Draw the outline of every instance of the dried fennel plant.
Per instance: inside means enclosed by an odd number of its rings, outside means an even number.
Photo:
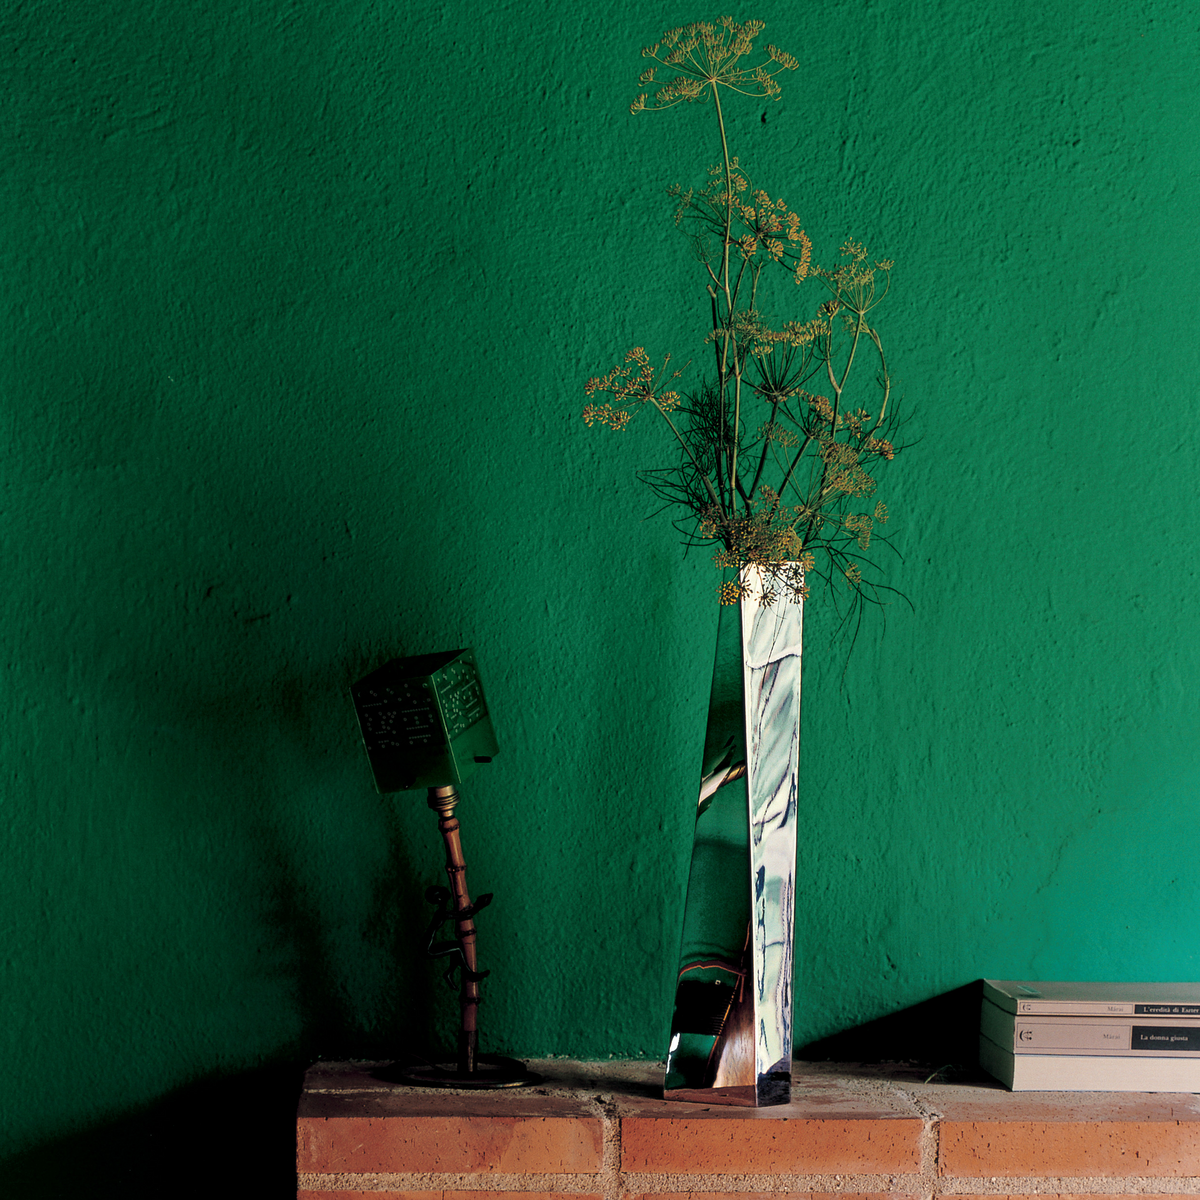
[[[706,342],[712,345],[711,373],[689,391],[676,382],[684,372],[672,369],[670,354],[656,367],[644,348],[636,347],[605,375],[587,380],[583,421],[621,431],[639,406],[653,406],[678,443],[678,463],[641,473],[658,496],[686,510],[678,525],[695,542],[718,545],[715,561],[720,568],[762,567],[768,580],[765,597],[807,597],[809,577],[847,584],[855,613],[890,590],[873,578],[877,564],[866,555],[888,515],[885,504],[873,501],[876,467],[894,457],[897,419],[883,347],[871,315],[888,291],[892,262],[871,260],[862,244],[845,240],[835,267],[812,262],[812,242],[785,201],[755,186],[739,158],[730,154],[722,105],[723,92],[777,100],[777,74],[797,69],[796,59],[770,45],[756,54],[753,45],[764,23],[723,18],[668,31],[642,54],[655,63],[639,79],[648,90],[632,103],[631,113],[712,100],[722,156],[699,189],[672,188],[677,218],[707,276]],[[785,272],[795,284],[821,289],[807,319],[779,321],[766,312],[767,284]],[[740,585],[727,581],[719,586],[723,604],[737,601]]]

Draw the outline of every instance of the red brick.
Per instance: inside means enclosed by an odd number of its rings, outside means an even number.
[[[891,1192],[841,1192],[837,1193],[819,1192],[783,1192],[779,1191],[763,1192],[699,1192],[690,1191],[686,1192],[661,1192],[623,1195],[622,1200],[920,1200],[920,1196]],[[987,1200],[998,1200],[995,1196]],[[1052,1198],[1041,1198],[1041,1200],[1052,1200]]]
[[[531,1191],[518,1192],[504,1191],[446,1190],[405,1190],[388,1189],[367,1191],[357,1190],[301,1190],[297,1192],[297,1200],[482,1200],[545,1200],[565,1194],[561,1192]],[[571,1193],[572,1200],[602,1200],[600,1194],[583,1194]]]
[[[1141,1200],[1168,1200],[1168,1196],[1175,1200],[1183,1193],[1148,1193],[1140,1192],[1134,1193],[1105,1193],[1101,1194],[1087,1193],[1018,1193],[1012,1192],[977,1194],[953,1193],[953,1200],[1114,1200],[1114,1196],[1135,1195]]]
[[[748,1115],[673,1119],[628,1116],[621,1119],[622,1168],[625,1172],[771,1174],[869,1173],[918,1173],[922,1122],[914,1119],[854,1120],[756,1119],[752,1109]]]
[[[1170,1177],[1200,1175],[1200,1119],[1181,1121],[1068,1121],[970,1121],[942,1120],[940,1132],[939,1173],[944,1176],[1023,1176]]]
[[[1000,1121],[1017,1122],[1072,1122],[1079,1123],[1108,1121],[1153,1122],[1200,1121],[1200,1105],[1192,1094],[1162,1093],[1011,1093],[999,1086],[975,1085],[948,1086],[913,1089],[947,1121],[972,1122]]]
[[[297,1128],[297,1165],[301,1173],[570,1173],[598,1171],[602,1155],[601,1122],[577,1117],[466,1117],[366,1116],[337,1118],[300,1118]]]
[[[353,1064],[321,1064],[309,1071],[300,1103],[297,1124],[297,1169],[302,1173],[334,1174],[343,1173],[584,1173],[598,1171],[602,1157],[602,1122],[581,1100],[528,1092],[457,1092],[402,1088],[374,1079],[368,1066]]]
[[[811,1119],[882,1119],[918,1116],[917,1108],[896,1089],[866,1091],[855,1087],[852,1079],[796,1074],[793,1081],[792,1098],[789,1104],[760,1109],[716,1104],[711,1101],[664,1100],[660,1094],[655,1097],[645,1094],[615,1093],[613,1099],[621,1116],[642,1117],[762,1120]]]

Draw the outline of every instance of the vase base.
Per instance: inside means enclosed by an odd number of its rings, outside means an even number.
[[[663,1096],[665,1100],[749,1107],[770,1107],[791,1103],[790,1075],[781,1078],[773,1073],[760,1079],[757,1085],[751,1084],[733,1086],[694,1088],[664,1088]]]
[[[742,1085],[725,1087],[664,1089],[663,1096],[665,1100],[718,1104],[753,1107],[757,1106],[756,1088],[752,1085]]]

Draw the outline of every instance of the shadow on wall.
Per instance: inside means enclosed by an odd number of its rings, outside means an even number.
[[[309,1059],[392,1058],[414,1052],[435,1057],[454,1040],[458,993],[442,977],[448,962],[427,956],[428,923],[435,910],[424,896],[427,885],[446,882],[435,816],[427,809],[424,790],[379,796],[374,790],[353,711],[349,685],[388,659],[412,652],[402,648],[354,666],[335,687],[319,680],[276,682],[265,721],[278,730],[277,761],[293,756],[319,779],[325,772],[343,792],[326,797],[319,787],[299,800],[263,803],[254,818],[243,812],[261,877],[272,895],[263,931],[297,973],[297,991],[304,1033],[291,1050]],[[218,741],[235,763],[255,761],[255,746],[267,732],[245,727],[246,704],[225,707]],[[254,780],[250,791],[264,799],[269,791],[265,777]],[[323,741],[328,749],[319,755],[311,748]]]
[[[982,981],[977,981],[886,1016],[798,1048],[794,1057],[804,1061],[862,1062],[913,1062],[934,1072],[946,1072],[957,1076],[978,1074],[978,1045]]]
[[[248,1195],[260,1200],[295,1200],[295,1117],[305,1065],[289,1063],[195,1084],[175,1092],[146,1111],[43,1146],[0,1163],[4,1194],[24,1200],[160,1200],[206,1200],[217,1195]]]

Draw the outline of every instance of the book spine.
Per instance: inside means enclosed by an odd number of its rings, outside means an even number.
[[[1017,1020],[1012,1035],[1013,1052],[1019,1054],[1053,1053],[1123,1054],[1130,1055],[1163,1055],[1175,1057],[1200,1057],[1200,1024],[1189,1026],[1140,1025],[1123,1023],[1056,1025],[1050,1022],[1031,1023]]]
[[[981,1009],[980,1032],[996,1044],[1018,1054],[1063,1053],[1158,1055],[1181,1057],[1200,1057],[1200,1018],[1177,1018],[1173,1020],[1059,1016],[1027,1019],[1005,1012],[986,1002]]]
[[[1076,999],[1039,995],[1034,991],[1032,995],[1013,994],[1014,987],[1023,990],[1022,985],[1006,985],[1004,989],[985,979],[983,986],[983,999],[1006,1011],[1020,1015],[1108,1016],[1183,1017],[1200,1017],[1200,1002],[1194,996],[1190,999],[1169,999],[1152,1000],[1147,997],[1137,998],[1137,993],[1123,989],[1132,999],[1104,999],[1102,991],[1098,999]],[[1181,985],[1181,989],[1196,991],[1196,985]],[[1159,992],[1161,997],[1166,991],[1163,987]]]
[[[1067,1016],[1143,1016],[1200,1018],[1200,1004],[1176,1004],[1125,1002],[1104,1002],[1018,999],[1015,1004],[1018,1015],[1025,1016],[1039,1015],[1044,1016],[1058,1015]]]
[[[1200,1092],[1200,1061],[1194,1058],[1048,1054],[1032,1055],[1014,1055],[980,1037],[980,1065],[1014,1091],[1034,1090]]]

